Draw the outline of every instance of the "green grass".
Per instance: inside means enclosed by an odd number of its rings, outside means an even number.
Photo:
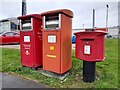
[[[46,85],[48,85],[48,87],[63,88],[117,88],[118,86],[118,40],[116,39],[107,39],[105,45],[106,43],[105,54],[106,58],[105,61],[101,62],[98,62],[96,65],[96,79],[94,83],[85,83],[81,80],[82,74],[82,61],[75,58],[75,51],[73,51],[72,58],[72,69],[70,70],[70,74],[67,78],[66,81],[62,82],[59,79],[53,78],[48,77],[43,75],[37,71],[33,70],[29,68],[22,67],[20,64],[20,54],[19,50],[15,49],[9,49],[3,48],[0,50],[0,54],[2,50],[2,65],[0,62],[0,66],[2,66],[2,70],[0,67],[0,71],[2,72],[13,73],[13,72],[19,75],[27,77],[37,81],[37,82],[42,83]],[[1,58],[0,60],[1,62]]]

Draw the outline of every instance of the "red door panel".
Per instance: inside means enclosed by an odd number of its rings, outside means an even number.
[[[43,46],[43,69],[46,70],[52,71],[58,73],[60,73],[61,69],[60,71],[61,67],[60,62],[60,55],[61,57],[60,52],[60,31],[56,32],[48,32],[50,33],[46,32],[43,32],[43,41],[44,39]],[[48,36],[56,36],[56,42],[54,43],[48,43]]]
[[[34,47],[33,44],[34,46],[33,42],[34,43],[32,39],[33,34],[32,30],[31,32],[28,32],[24,33],[26,32],[21,32],[21,36],[20,41],[21,45],[20,43],[21,49],[21,55],[22,53],[21,57],[21,61],[23,66],[26,66],[33,67],[33,57],[34,51],[33,53],[34,49],[33,51]],[[25,42],[25,38],[26,36],[30,37],[30,42]]]

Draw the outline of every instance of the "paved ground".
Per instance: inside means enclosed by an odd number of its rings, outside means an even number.
[[[75,50],[76,45],[74,44],[72,44],[72,50]]]
[[[2,73],[0,73],[0,90],[2,90]]]
[[[20,45],[0,45],[0,49],[1,47],[4,48],[11,48],[20,49]],[[75,50],[75,44],[72,44],[72,49]]]
[[[0,48],[9,48],[20,49],[20,45],[0,45]]]
[[[3,88],[45,88],[46,86],[38,84],[39,83],[29,80],[25,79],[15,76],[7,74],[1,73],[0,74],[1,76],[2,74],[2,78],[0,78],[0,81],[1,81],[2,81],[2,84],[1,83],[1,82],[0,83],[0,85],[2,85],[2,87]]]

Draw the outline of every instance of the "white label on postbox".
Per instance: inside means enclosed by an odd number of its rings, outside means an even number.
[[[30,36],[24,36],[24,42],[30,42]]]
[[[84,45],[84,54],[90,54],[90,45]]]
[[[48,43],[56,43],[56,35],[48,35]]]

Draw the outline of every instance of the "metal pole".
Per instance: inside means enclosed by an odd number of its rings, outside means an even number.
[[[84,23],[83,25],[83,30],[84,28]]]
[[[107,5],[106,4],[107,9],[106,16],[106,30],[108,27],[108,10],[109,6]]]
[[[95,27],[95,10],[93,8],[93,30]]]
[[[22,17],[24,14],[25,16],[27,12],[26,1],[26,0],[22,0]]]
[[[95,73],[96,69],[95,71],[96,66],[96,62],[93,62],[83,61],[83,81],[86,82],[90,82],[91,83],[95,81]]]

